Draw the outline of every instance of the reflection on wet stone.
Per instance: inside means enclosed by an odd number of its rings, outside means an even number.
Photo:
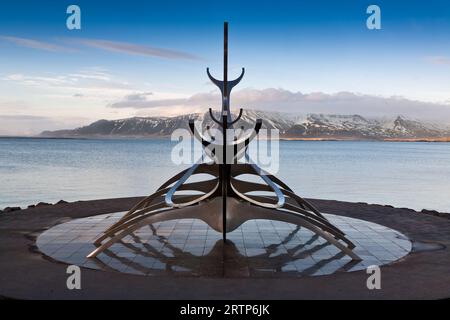
[[[333,215],[327,215],[331,222],[343,230],[356,245],[355,252],[362,257],[363,261],[353,261],[323,239],[306,229],[286,223],[263,220],[248,221],[239,228],[229,234],[227,244],[222,243],[221,235],[200,220],[188,219],[163,222],[143,227],[110,248],[93,260],[85,257],[94,247],[91,242],[104,230],[120,218],[125,213],[117,213],[74,220],[54,227],[40,235],[36,241],[40,251],[56,260],[88,268],[150,276],[192,276],[215,277],[258,277],[313,276],[360,270],[374,264],[380,265],[392,262],[406,255],[411,249],[411,243],[402,235],[396,231],[370,222]]]

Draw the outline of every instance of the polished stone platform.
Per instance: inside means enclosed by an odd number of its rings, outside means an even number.
[[[94,249],[93,241],[108,227],[118,220],[126,212],[120,212],[77,219],[54,226],[41,234],[36,241],[38,249],[47,256],[55,260],[92,269],[149,276],[191,276],[214,277],[296,277],[329,275],[366,269],[370,265],[386,265],[402,258],[411,251],[411,242],[400,232],[375,223],[353,218],[326,214],[330,222],[340,228],[356,246],[354,250],[363,260],[353,261],[323,239],[306,229],[288,223],[265,220],[250,220],[234,231],[228,234],[229,241],[224,245],[221,234],[215,231],[201,220],[189,219],[168,221],[146,226],[114,245],[94,259],[87,259],[86,255]]]
[[[67,263],[58,261],[42,253],[36,245],[37,238],[44,232],[62,224],[78,219],[125,211],[143,198],[137,197],[130,198],[108,199],[75,202],[35,208],[0,215],[0,297],[19,299],[216,299],[224,300],[239,299],[422,299],[444,299],[450,297],[450,222],[449,218],[420,213],[411,209],[327,200],[307,199],[325,212],[341,216],[364,220],[396,230],[409,238],[413,247],[410,253],[396,261],[380,267],[382,277],[381,290],[368,290],[367,285],[368,273],[364,270],[349,272],[336,272],[332,274],[320,276],[293,276],[285,272],[272,273],[272,277],[251,277],[145,276],[119,272],[104,272],[96,269],[82,268],[81,279],[82,290],[68,290],[66,284],[68,278]],[[220,264],[223,260],[217,257],[216,263]]]

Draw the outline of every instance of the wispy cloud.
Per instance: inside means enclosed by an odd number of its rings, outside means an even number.
[[[162,58],[176,60],[203,60],[202,58],[193,54],[186,52],[137,44],[109,40],[84,38],[70,39],[70,47],[34,39],[3,35],[0,35],[0,40],[6,41],[14,44],[18,46],[53,52],[75,52],[80,51],[72,46],[77,45],[85,46],[100,49],[112,52],[117,52],[127,54]]]
[[[105,71],[101,71],[93,69],[91,70],[83,70],[76,73],[72,73],[68,75],[71,77],[81,79],[97,80],[102,81],[110,81],[111,77],[109,73]]]
[[[54,52],[72,52],[76,51],[75,49],[62,46],[54,44],[47,42],[37,40],[18,37],[0,35],[0,40],[2,40],[13,43],[18,46],[42,50]]]
[[[171,59],[200,60],[202,60],[201,58],[195,55],[185,52],[167,49],[122,42],[113,41],[109,40],[95,39],[80,38],[78,39],[71,39],[71,42],[86,46],[105,50],[109,51],[135,55],[147,56]]]
[[[125,81],[121,81],[117,79],[106,70],[94,68],[88,68],[76,72],[62,75],[49,73],[42,75],[27,75],[20,73],[9,74],[2,77],[0,80],[12,82],[23,85],[41,87],[54,87],[78,89],[129,89],[129,84]]]
[[[11,74],[4,76],[1,80],[14,82],[32,86],[61,86],[70,84],[70,79],[65,76],[34,76],[26,75],[19,73],[14,73],[16,74]]]
[[[450,65],[450,57],[444,56],[431,56],[426,58],[427,60],[428,61],[433,64],[444,65]]]
[[[140,93],[135,93],[127,95],[121,100],[110,104],[109,107],[114,108],[125,108],[140,109],[155,108],[160,107],[180,105],[184,105],[188,104],[189,99],[161,99],[149,100],[148,97],[154,94],[150,92],[144,92]]]
[[[31,120],[39,121],[46,120],[50,119],[48,117],[31,115],[1,115],[2,119],[7,120],[28,121]]]
[[[75,98],[83,98],[90,103],[97,103],[103,107],[112,101],[116,101],[120,98],[137,91],[129,82],[108,72],[107,70],[95,68],[88,68],[65,74],[51,73],[34,74],[14,73],[5,75],[0,78],[0,83],[3,81],[17,90],[21,87],[24,91],[33,96],[39,95],[40,98],[53,99],[48,101],[60,101],[65,98],[69,100]]]

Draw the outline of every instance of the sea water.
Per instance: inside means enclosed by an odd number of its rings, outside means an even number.
[[[171,153],[174,143],[163,139],[107,139],[101,140],[10,138],[0,138],[0,209],[9,206],[25,206],[39,202],[55,202],[62,199],[70,201],[149,195],[167,179],[188,166],[174,164],[171,160]],[[280,141],[279,176],[302,197],[385,204],[419,210],[425,208],[450,213],[450,143],[343,141]]]

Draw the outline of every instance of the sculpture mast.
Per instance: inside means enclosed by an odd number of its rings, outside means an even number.
[[[221,165],[221,170],[222,198],[222,217],[223,229],[222,233],[224,244],[226,241],[226,233],[227,221],[226,217],[227,203],[227,198],[229,186],[229,177],[230,171],[229,164],[227,164],[227,136],[228,122],[231,121],[230,107],[229,105],[228,82],[228,22],[224,22],[224,58],[223,65],[224,71],[223,71],[222,114],[222,125],[223,147],[222,155],[223,157],[223,162]]]
[[[228,22],[224,22],[224,44],[223,71],[223,82],[222,113],[227,112],[229,118],[230,116],[229,96],[228,91]]]
[[[226,242],[227,224],[227,199],[228,195],[231,191],[230,182],[230,165],[227,160],[228,159],[227,152],[228,147],[227,136],[227,129],[231,128],[234,122],[231,116],[230,107],[230,93],[232,88],[240,82],[244,74],[244,68],[242,68],[242,73],[237,79],[229,82],[228,79],[228,22],[224,22],[224,44],[223,67],[223,80],[221,81],[213,78],[210,74],[208,68],[207,71],[208,75],[212,82],[218,86],[222,94],[222,104],[221,121],[215,121],[221,126],[222,130],[223,143],[222,148],[222,163],[218,166],[220,167],[219,174],[219,178],[221,182],[222,212],[223,234],[223,241]],[[240,114],[236,120],[237,121],[240,117],[242,113],[242,109]],[[214,119],[211,109],[210,108],[211,117]]]

